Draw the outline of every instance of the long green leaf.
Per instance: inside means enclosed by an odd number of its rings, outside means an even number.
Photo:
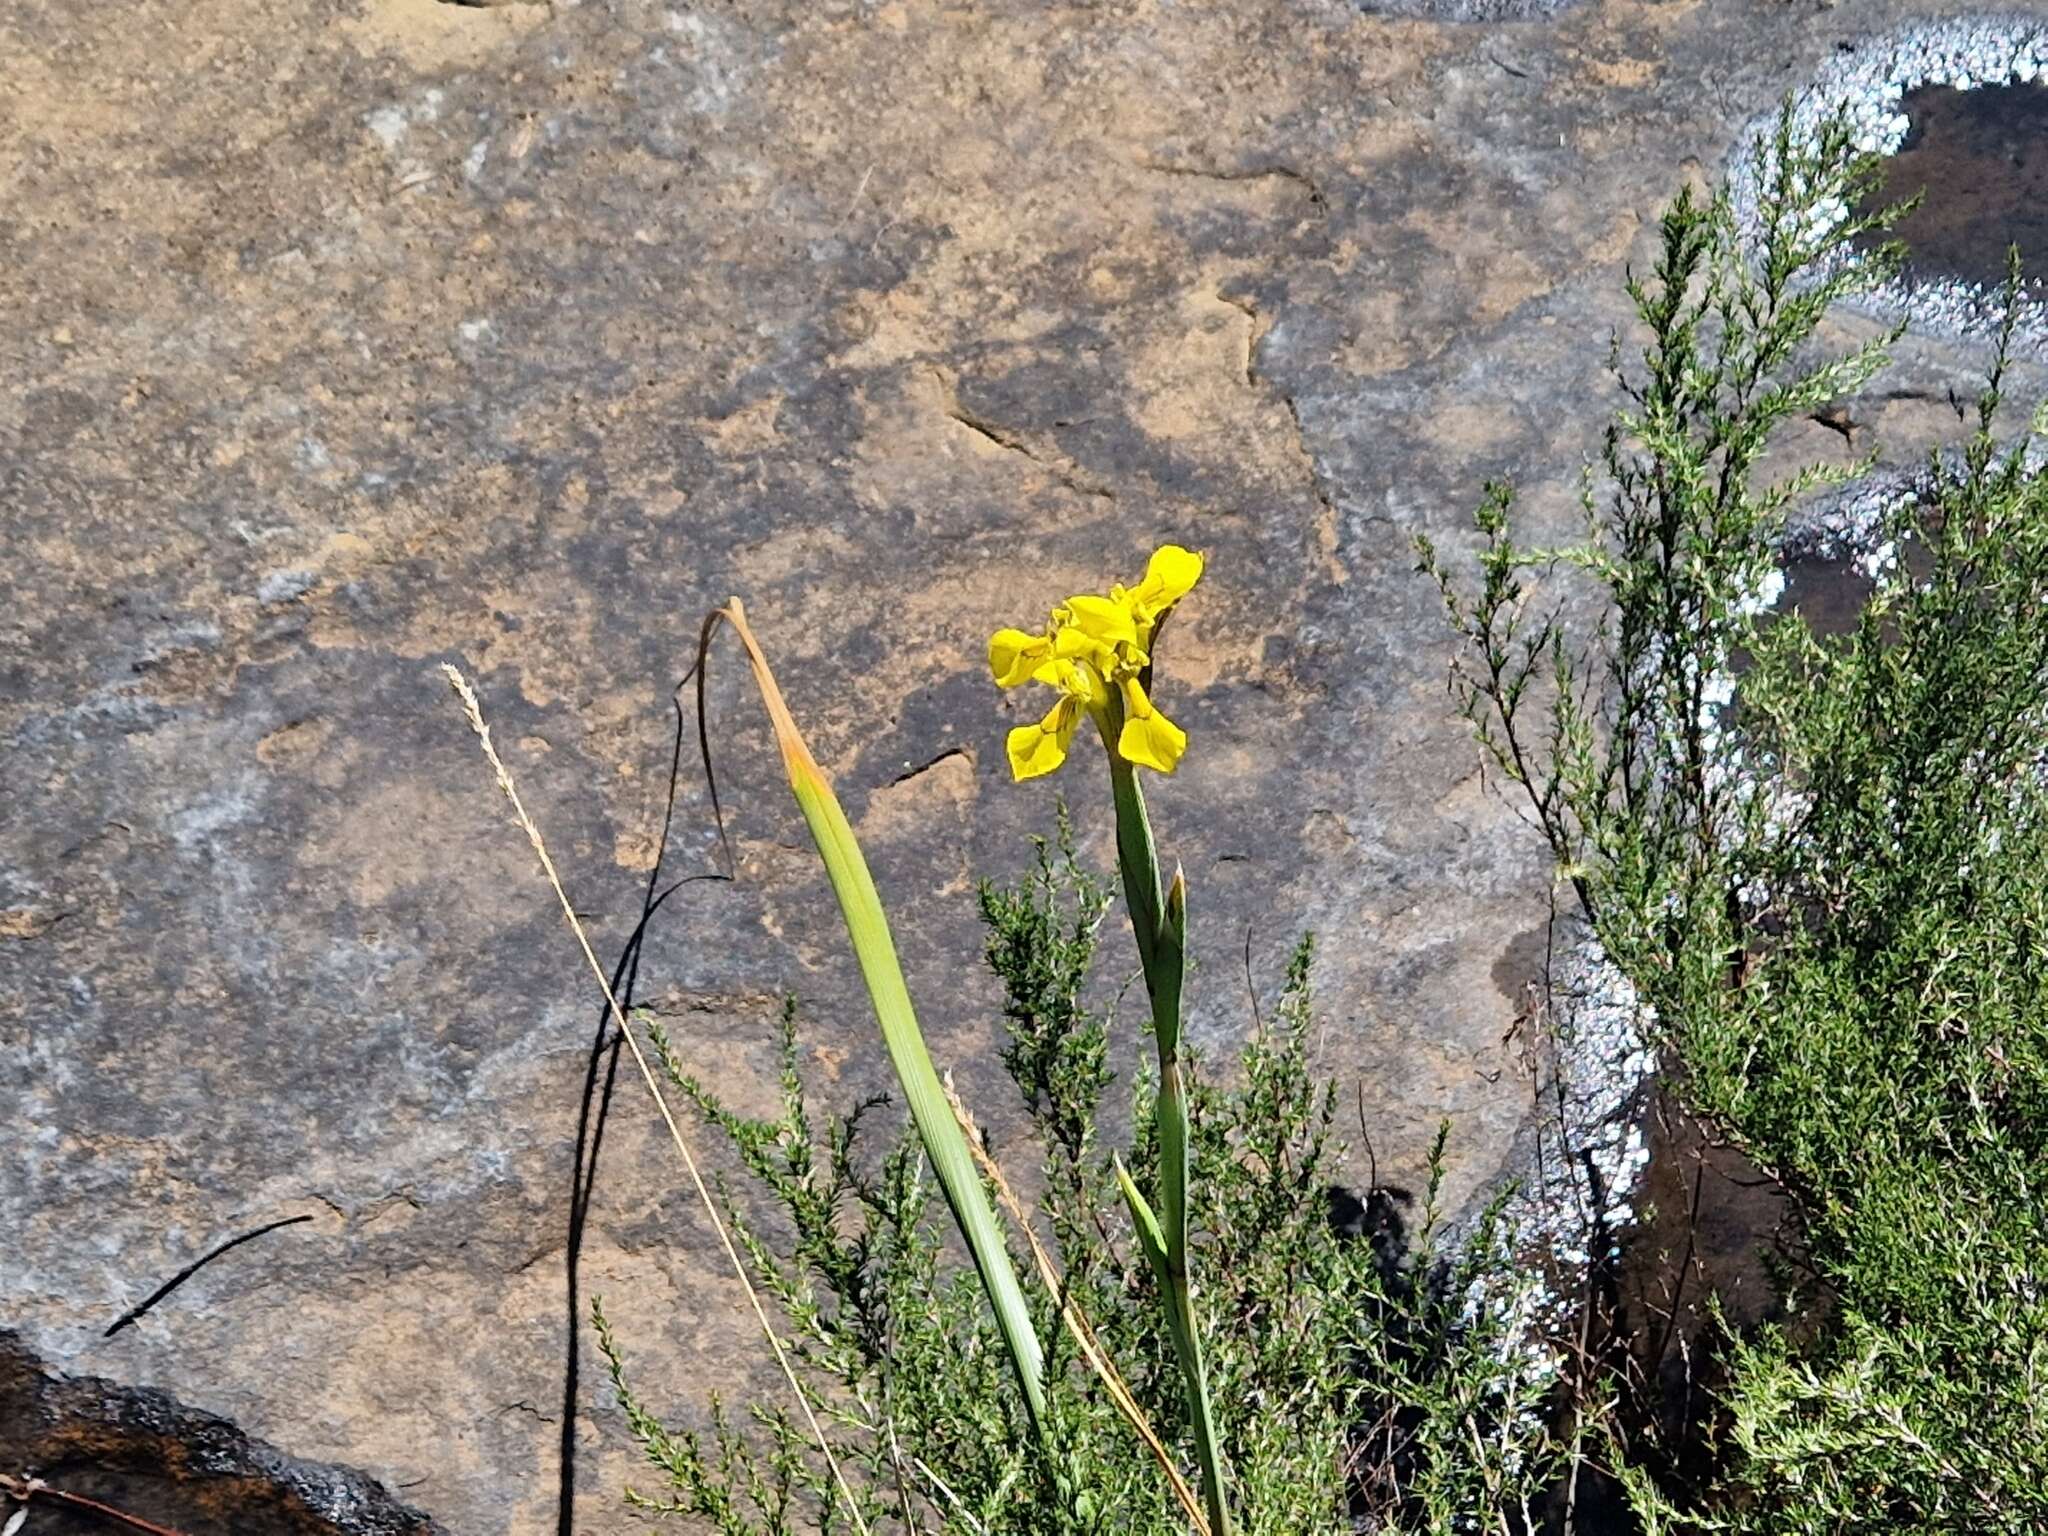
[[[746,622],[742,603],[735,597],[722,612],[745,646],[782,752],[791,787],[824,862],[881,1029],[883,1040],[922,1142],[972,1257],[1014,1366],[1036,1431],[1044,1434],[1046,1409],[1043,1351],[983,1185],[921,1035],[880,899],[850,823],[789,713],[765,659]]]
[[[1119,1156],[1113,1159],[1115,1174],[1131,1215],[1139,1245],[1163,1292],[1171,1290],[1171,1273],[1167,1266],[1165,1239],[1158,1218],[1130,1176]]]

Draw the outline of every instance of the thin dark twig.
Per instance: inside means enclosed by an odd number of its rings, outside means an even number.
[[[599,1153],[616,1083],[622,1042],[612,1030],[608,1004],[601,1009],[588,1060],[580,1107],[565,1265],[567,1327],[558,1467],[558,1536],[574,1536],[575,1436],[580,1393],[580,1258],[596,1181]],[[732,876],[722,871],[684,877],[658,889],[672,831],[685,728],[679,686],[672,698],[676,716],[662,825],[638,920],[621,951],[610,980],[622,1010],[631,1007],[648,928],[657,910],[683,886],[703,881],[728,881]],[[602,1090],[598,1088],[599,1061],[606,1062]]]
[[[1704,1152],[1694,1149],[1695,1164],[1687,1222],[1686,1244],[1673,1286],[1669,1311],[1648,1361],[1648,1369],[1653,1375],[1660,1371],[1679,1321],[1679,1311],[1696,1255],[1705,1165]]]
[[[718,626],[726,617],[725,609],[719,608],[707,614],[701,630],[696,660],[682,682],[688,683],[694,679],[700,755],[714,818],[729,879],[736,874],[736,861],[731,848],[717,790],[708,734],[708,716],[706,704],[709,647]]]
[[[1356,1097],[1356,1112],[1361,1138],[1368,1160],[1368,1194],[1379,1189],[1376,1153],[1367,1122],[1362,1078],[1355,1083]]]
[[[17,1479],[0,1474],[0,1490],[24,1506],[38,1497],[90,1511],[151,1536],[182,1536],[179,1532],[133,1515],[93,1499],[51,1486],[37,1478]]]
[[[580,1109],[572,1186],[569,1231],[565,1252],[565,1282],[567,1322],[558,1467],[558,1536],[573,1536],[575,1491],[575,1435],[580,1395],[580,1256],[587,1219],[589,1195],[596,1174],[596,1155],[613,1094],[619,1055],[619,1041],[612,1038],[602,1094],[595,1116],[596,1136],[590,1136],[593,1100],[597,1093],[598,1064],[606,1055],[609,1018],[600,1020],[590,1051]]]
[[[179,1271],[141,1302],[120,1316],[105,1331],[102,1337],[110,1337],[136,1321],[207,1264],[238,1246],[280,1228],[313,1220],[312,1214],[301,1214],[278,1220],[239,1235],[223,1243]]]
[[[1247,922],[1243,955],[1244,972],[1251,1009],[1253,1014],[1256,1034],[1263,1037],[1264,1031],[1257,990],[1253,975],[1251,952],[1252,948],[1252,924]]]
[[[1594,1257],[1588,1267],[1574,1363],[1581,1376],[1574,1386],[1574,1399],[1583,1403],[1586,1393],[1586,1375],[1593,1368],[1590,1347],[1592,1320],[1601,1300],[1607,1303],[1607,1327],[1618,1331],[1620,1320],[1620,1292],[1612,1271],[1611,1248],[1604,1214],[1606,1202],[1597,1164],[1590,1149],[1581,1149],[1591,1200],[1590,1210]],[[1563,1536],[1575,1536],[1577,1529],[1577,1507],[1582,1458],[1574,1457],[1566,1488],[1563,1515]]]

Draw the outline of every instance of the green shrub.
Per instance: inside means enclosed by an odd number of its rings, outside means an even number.
[[[2048,1222],[2040,1202],[2048,1161],[2048,481],[2021,441],[2001,450],[1996,433],[2012,334],[2001,341],[1968,445],[1929,466],[1922,493],[1886,508],[1874,537],[1897,548],[1852,633],[1832,637],[1762,603],[1788,517],[1811,492],[1863,468],[1815,467],[1772,481],[1760,468],[1779,428],[1861,388],[1884,362],[1891,335],[1830,358],[1814,342],[1826,307],[1894,269],[1896,249],[1846,259],[1850,242],[1873,243],[1897,212],[1864,214],[1876,172],[1837,124],[1801,139],[1787,115],[1766,154],[1774,175],[1754,233],[1740,230],[1726,200],[1682,196],[1665,217],[1658,268],[1630,288],[1649,338],[1639,366],[1619,370],[1630,402],[1609,437],[1586,540],[1562,551],[1525,549],[1510,533],[1512,493],[1496,487],[1480,512],[1480,583],[1467,595],[1424,546],[1463,642],[1456,686],[1492,757],[1522,789],[1605,948],[1654,1011],[1668,1072],[1684,1100],[1787,1191],[1803,1240],[1787,1303],[1806,1323],[1731,1340],[1705,1475],[1675,1486],[1645,1445],[1615,1447],[1615,1467],[1648,1528],[1771,1532],[2037,1531],[2048,1527]],[[1534,608],[1532,583],[1553,574],[1589,584],[1598,621],[1581,639]]]
[[[1190,1196],[1205,1354],[1240,1526],[1263,1536],[1358,1529],[1449,1532],[1487,1525],[1533,1501],[1560,1461],[1539,1416],[1546,1388],[1501,1316],[1471,1298],[1519,1282],[1490,1222],[1456,1255],[1443,1251],[1436,1195],[1442,1140],[1407,1261],[1329,1219],[1344,1162],[1336,1125],[1343,1093],[1311,1068],[1310,945],[1292,959],[1277,1007],[1253,1032],[1227,1083],[1192,1062]],[[784,1013],[783,1112],[771,1121],[742,1117],[702,1088],[656,1030],[667,1072],[723,1135],[773,1218],[756,1219],[728,1192],[729,1218],[786,1325],[790,1354],[850,1476],[870,1529],[975,1532],[1186,1532],[1189,1523],[1148,1456],[1057,1322],[1060,1298],[1021,1270],[1047,1352],[1052,1436],[1035,1441],[973,1273],[951,1258],[914,1135],[885,1133],[869,1148],[879,1104],[813,1124],[798,1076],[794,1012]],[[989,960],[1006,989],[1005,1063],[1043,1153],[1040,1225],[1065,1287],[1181,1466],[1196,1464],[1174,1354],[1151,1272],[1135,1250],[1103,1136],[1112,1024],[1083,1000],[1109,888],[1078,864],[1063,830],[1016,885],[982,887]],[[719,1410],[708,1434],[665,1429],[626,1385],[619,1345],[600,1330],[633,1431],[669,1486],[640,1505],[696,1515],[722,1533],[849,1529],[803,1428],[766,1404],[749,1410],[750,1431]],[[1130,1084],[1136,1139],[1122,1157],[1138,1182],[1153,1175],[1152,1075]]]

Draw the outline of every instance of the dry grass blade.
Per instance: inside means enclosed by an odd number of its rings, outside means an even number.
[[[720,1213],[661,1088],[616,999],[609,980],[564,889],[540,831],[525,808],[512,777],[495,749],[475,691],[459,670],[445,663],[441,669],[458,698],[520,826],[527,836],[621,1034],[652,1097],[705,1212],[744,1291],[760,1327],[841,1494],[855,1530],[864,1536],[869,1533],[852,1491],[765,1310],[745,1264]]]
[[[978,1166],[994,1187],[999,1200],[1028,1244],[1041,1280],[1051,1294],[1061,1299],[1062,1320],[1088,1365],[1098,1375],[1115,1406],[1155,1460],[1192,1525],[1195,1536],[1210,1536],[1210,1527],[1200,1501],[1146,1417],[1087,1320],[1067,1293],[1023,1206],[984,1145],[974,1121],[953,1088],[949,1075],[944,1085],[948,1101]]]

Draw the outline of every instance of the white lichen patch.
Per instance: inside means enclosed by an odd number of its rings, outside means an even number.
[[[1960,90],[2048,81],[2048,19],[2018,14],[1928,22],[1862,42],[1854,51],[1832,56],[1793,103],[1793,133],[1811,138],[1838,112],[1846,118],[1855,143],[1863,150],[1889,157],[1904,147],[1911,126],[1904,109],[1907,93],[1937,86]],[[1994,338],[2003,312],[2002,295],[1994,287],[1948,275],[1915,270],[1851,300],[1852,306],[1883,319],[1905,321],[1932,334],[1967,340]],[[1776,112],[1759,117],[1743,134],[1730,178],[1738,219],[1746,232],[1756,231],[1761,195],[1775,169],[1771,148]],[[2048,304],[2032,295],[2023,301],[2015,338],[2029,348],[2048,347]],[[1823,218],[1838,224],[1851,210],[1839,206],[1821,211]],[[1852,248],[1837,258],[1848,263],[1865,258]]]
[[[1632,985],[1576,921],[1562,937],[1546,982],[1548,1060],[1536,1079],[1536,1114],[1500,1215],[1506,1246],[1525,1259],[1513,1296],[1493,1290],[1468,1298],[1468,1305],[1511,1318],[1522,1355],[1520,1367],[1536,1379],[1546,1379],[1556,1362],[1546,1344],[1581,1300],[1579,1282],[1594,1261],[1609,1258],[1636,1219],[1634,1199],[1649,1161],[1643,1105],[1659,1064],[1647,1038],[1651,1018]]]
[[[1513,1319],[1522,1354],[1518,1364],[1534,1380],[1547,1380],[1557,1361],[1545,1343],[1581,1303],[1581,1282],[1592,1263],[1614,1259],[1638,1217],[1637,1196],[1650,1161],[1646,1132],[1648,1094],[1660,1067],[1650,1040],[1655,1016],[1579,919],[1561,926],[1557,950],[1545,980],[1548,1056],[1535,1077],[1536,1114],[1501,1215],[1509,1249],[1538,1262],[1525,1267],[1513,1294],[1474,1295],[1467,1304]],[[1913,475],[1872,475],[1815,502],[1795,519],[1778,544],[1780,561],[1814,557],[1848,563],[1872,579],[1895,568],[1900,553],[1891,533],[1900,504],[1920,500],[1928,490],[1925,470]],[[1708,738],[1718,739],[1737,684],[1733,674],[1708,678],[1703,687]],[[1778,607],[1788,580],[1782,567],[1768,571],[1744,605],[1754,615]],[[1739,752],[1727,759],[1730,773],[1744,774]],[[1752,783],[1749,788],[1781,798],[1775,787]],[[1789,801],[1772,807],[1774,815],[1793,809]]]
[[[409,124],[406,112],[398,106],[384,106],[367,113],[364,119],[365,127],[386,151],[395,151],[408,133]]]
[[[258,601],[266,605],[273,605],[291,601],[310,591],[317,579],[315,572],[299,568],[274,570],[263,577],[257,587]]]
[[[1806,558],[1843,563],[1874,581],[1894,567],[1900,554],[1897,542],[1886,530],[1900,508],[1921,498],[1926,490],[1927,471],[1878,473],[1842,487],[1799,512],[1787,528],[1780,546],[1787,559]]]

